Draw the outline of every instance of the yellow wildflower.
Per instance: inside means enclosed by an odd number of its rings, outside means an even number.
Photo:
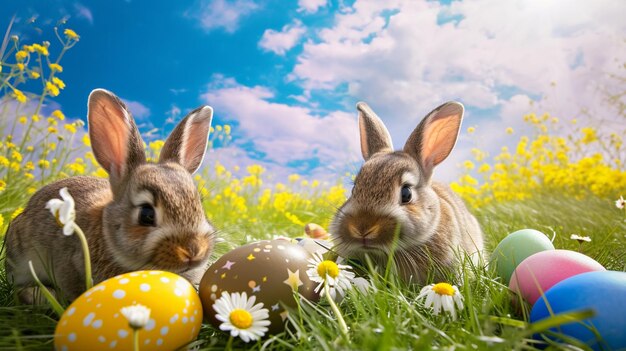
[[[40,120],[40,116],[35,114],[35,115],[32,116],[32,120],[35,122],[38,122]]]
[[[54,97],[58,96],[60,92],[58,87],[50,82],[46,82],[46,89],[45,89],[50,95]]]
[[[44,159],[40,160],[39,159],[38,166],[43,169],[48,169],[50,166],[50,162],[47,160],[42,160]]]
[[[489,164],[485,163],[481,165],[478,170],[479,173],[485,173],[490,171],[491,170],[491,166]]]
[[[20,163],[13,161],[15,162],[11,162],[10,167],[13,171],[18,172],[20,169],[21,168]]]
[[[64,89],[66,85],[65,84],[62,80],[56,77],[53,77],[52,80],[53,84],[54,84],[60,89]]]
[[[25,51],[29,53],[33,53],[35,51],[34,46],[28,45],[24,45],[23,44],[22,49]]]
[[[224,131],[226,135],[227,133],[227,135],[231,133],[231,126],[229,125],[224,125]]]
[[[475,127],[468,127],[467,131],[470,135],[471,134],[475,132]]]
[[[27,122],[27,117],[25,116],[21,116],[18,118],[18,122],[21,124],[26,124]]]
[[[52,134],[56,134],[58,131],[57,129],[51,126],[49,127],[48,128],[48,132]]]
[[[56,63],[52,63],[48,65],[52,72],[63,72],[63,67],[60,65]]]
[[[254,164],[256,165],[251,165],[247,167],[247,170],[250,175],[253,175],[260,176],[265,170],[262,166],[258,165]]]
[[[22,160],[22,156],[19,151],[15,150],[13,150],[11,154],[11,158],[19,162],[23,161]]]
[[[5,181],[0,179],[0,192],[4,191],[6,187],[6,183]],[[1,227],[1,223],[0,225]]]
[[[64,127],[66,130],[73,134],[76,133],[77,130],[74,124],[66,124]]]
[[[103,178],[107,178],[108,176],[107,172],[102,168],[100,167],[99,166],[95,173],[94,171],[92,174],[93,175],[97,177]]]
[[[288,181],[292,183],[293,183],[297,182],[300,178],[300,175],[296,174],[292,174],[288,176]]]
[[[24,168],[26,171],[30,171],[34,170],[34,163],[32,161],[28,161],[25,165]]]
[[[49,54],[47,47],[36,43],[32,45],[33,50],[44,56],[48,56]]]
[[[15,54],[15,57],[17,61],[21,61],[25,60],[28,56],[28,53],[22,49]]]
[[[16,66],[17,67],[19,71],[23,71],[25,67],[26,66],[22,63],[17,63]]]
[[[507,128],[506,128],[505,132],[510,135],[511,133],[512,135],[514,131],[513,128],[509,127]]]
[[[49,117],[47,120],[49,125],[57,125],[57,121],[52,117]]]
[[[466,160],[463,165],[465,169],[470,170],[474,169],[474,163],[472,161],[468,160]]]
[[[0,155],[0,166],[8,167],[10,163],[9,159],[4,156]]]
[[[13,220],[14,219],[20,214],[23,212],[23,208],[22,207],[18,207],[11,215],[11,219]]]
[[[74,30],[70,29],[65,29],[64,32],[63,32],[66,37],[71,40],[77,40],[80,38],[79,36]]]
[[[595,129],[588,127],[586,128],[582,128],[581,131],[583,133],[583,137],[580,141],[584,144],[589,144],[598,140],[597,135]]]
[[[84,144],[85,145],[89,147],[91,146],[91,144],[90,139],[88,134],[84,134],[82,138],[82,140]]]
[[[65,119],[65,115],[60,110],[56,110],[52,112],[52,116],[53,116],[60,120],[64,120]]]
[[[33,152],[34,150],[34,146],[27,146],[26,149],[27,152]]]
[[[160,153],[160,152],[164,145],[164,141],[162,140],[157,140],[149,143],[149,148],[156,154]]]
[[[38,190],[37,189],[33,187],[29,187],[27,190],[27,194],[29,194],[29,195],[34,193]]]
[[[13,94],[17,101],[21,103],[25,103],[27,101],[27,97],[25,96],[23,92],[17,89],[13,89]]]
[[[30,77],[33,79],[37,79],[41,76],[40,75],[39,73],[35,71],[31,71],[30,73]]]
[[[222,126],[221,125],[217,125],[215,128],[217,132],[218,130],[218,132],[222,130]]]
[[[78,174],[84,174],[86,170],[86,166],[84,164],[80,163],[72,163],[67,166],[70,170]]]
[[[0,213],[0,229],[4,224],[4,218]]]

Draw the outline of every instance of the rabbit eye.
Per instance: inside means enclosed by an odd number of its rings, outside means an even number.
[[[401,190],[401,200],[402,204],[406,204],[410,202],[412,198],[412,191],[410,186],[406,185],[404,185]]]
[[[139,212],[139,220],[138,218],[139,225],[144,226],[155,226],[155,218],[156,216],[154,208],[151,205],[147,204],[143,204],[145,205],[141,205]]]

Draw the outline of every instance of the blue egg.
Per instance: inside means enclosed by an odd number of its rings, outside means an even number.
[[[530,321],[535,322],[551,316],[545,300],[547,300],[550,308],[554,314],[590,309],[594,311],[595,315],[582,321],[565,324],[551,330],[577,339],[587,344],[595,350],[616,350],[626,348],[626,272],[608,271],[595,271],[577,275],[564,280],[556,284],[545,293],[545,298],[539,298],[531,310]],[[594,326],[602,340],[599,340],[593,331],[588,328]]]

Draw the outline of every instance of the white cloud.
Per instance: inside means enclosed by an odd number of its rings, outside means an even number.
[[[308,14],[313,14],[317,12],[321,7],[325,7],[327,4],[327,0],[298,0],[298,12],[304,12]]]
[[[200,8],[195,7],[185,13],[189,17],[198,18],[203,28],[209,31],[220,28],[222,28],[228,33],[234,33],[238,28],[241,20],[259,8],[259,5],[252,0],[237,0],[233,1],[221,0],[205,0],[200,2]]]
[[[170,108],[166,113],[167,119],[166,117],[165,124],[173,124],[177,122],[179,117],[181,116],[181,109],[176,105],[172,104]]]
[[[262,86],[251,87],[239,84],[234,79],[215,76],[206,93],[202,94],[202,99],[214,108],[217,116],[224,116],[237,122],[237,134],[253,144],[255,151],[263,154],[262,161],[282,167],[292,167],[298,169],[297,163],[305,163],[312,159],[318,160],[321,165],[316,172],[336,175],[352,162],[359,160],[357,117],[356,112],[350,113],[338,111],[319,116],[314,114],[310,109],[273,102],[274,94],[270,89]]]
[[[149,108],[140,102],[123,99],[121,99],[124,103],[135,119],[140,120],[144,120],[148,118],[150,116],[151,112]]]
[[[94,23],[93,15],[90,9],[83,5],[79,3],[74,4],[74,8],[76,12],[77,17],[86,19],[90,24]]]
[[[566,1],[457,1],[448,6],[439,2],[404,0],[379,1],[373,0],[358,0],[337,14],[329,27],[320,29],[316,39],[306,42],[289,78],[306,90],[336,96],[338,88],[346,87],[350,105],[357,100],[367,101],[386,122],[397,145],[401,145],[413,128],[428,111],[447,100],[461,100],[468,108],[466,125],[478,125],[477,132],[484,131],[481,140],[492,150],[499,150],[503,143],[512,142],[503,132],[506,127],[523,128],[521,117],[526,112],[549,112],[563,119],[579,116],[582,108],[593,110],[596,116],[612,116],[606,106],[601,88],[613,89],[620,81],[609,78],[609,73],[616,72],[626,60],[626,48],[623,43],[626,26],[622,15],[625,8],[621,0],[570,3]],[[454,154],[467,154],[467,143],[461,142]],[[529,96],[539,99],[532,107],[528,105]]]
[[[296,19],[291,23],[283,26],[281,31],[277,31],[272,29],[267,29],[265,30],[261,39],[258,44],[262,48],[266,51],[271,51],[279,55],[283,55],[297,44],[306,32],[306,28],[302,24],[302,22]]]

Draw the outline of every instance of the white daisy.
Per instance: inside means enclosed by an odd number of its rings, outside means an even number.
[[[56,218],[59,225],[63,227],[63,231],[64,235],[71,235],[74,231],[74,226],[76,214],[75,211],[75,203],[66,186],[60,190],[60,194],[63,200],[57,199],[52,199],[47,202],[46,206]]]
[[[433,307],[434,314],[437,316],[443,307],[444,312],[447,311],[452,315],[453,320],[456,320],[456,309],[462,310],[464,306],[463,303],[463,297],[456,286],[453,286],[447,283],[439,283],[437,284],[430,284],[421,289],[420,293],[416,299],[419,300],[425,298],[424,306],[427,308]]]
[[[150,315],[151,310],[145,306],[139,304],[134,305],[121,308],[120,313],[129,321],[129,326],[133,329],[140,329],[144,327],[148,322]]]
[[[320,253],[316,252],[311,259],[308,259],[309,264],[306,266],[308,267],[307,274],[312,281],[319,283],[315,290],[316,294],[320,292],[326,283],[328,284],[330,296],[334,301],[339,294],[339,297],[343,297],[348,289],[352,288],[352,281],[355,277],[355,274],[351,271],[352,267],[348,265],[337,264],[336,262],[329,260],[325,260]],[[325,295],[323,291],[321,295]]]
[[[263,303],[255,304],[256,298],[254,295],[248,298],[246,292],[229,294],[228,292],[223,292],[221,297],[213,304],[213,308],[217,313],[215,318],[222,322],[219,328],[223,331],[230,331],[231,336],[235,337],[239,336],[244,342],[248,342],[252,340],[257,340],[264,336],[268,330],[267,326],[270,325],[268,309],[263,308]]]
[[[615,201],[615,204],[618,209],[624,209],[626,206],[626,201],[623,197],[622,195],[619,199]]]
[[[581,236],[577,234],[571,234],[570,239],[572,240],[576,240],[580,243],[582,244],[582,242],[591,242],[591,238],[587,236]]]

